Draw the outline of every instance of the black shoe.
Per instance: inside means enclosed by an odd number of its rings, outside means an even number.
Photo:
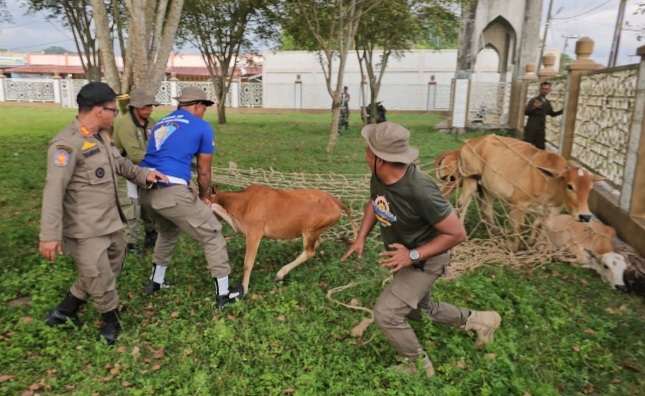
[[[106,341],[108,345],[114,345],[115,342],[122,329],[120,322],[120,318],[117,310],[115,310],[102,314],[104,323],[101,325],[100,334]]]
[[[47,316],[46,322],[49,326],[53,327],[64,324],[70,321],[76,326],[80,328],[83,325],[76,313],[69,314],[65,314],[60,311],[56,308]]]
[[[149,279],[149,281],[144,290],[145,294],[152,295],[161,290],[162,286],[163,285],[155,282],[151,279]]]
[[[220,308],[224,307],[227,304],[233,303],[240,300],[244,297],[244,289],[242,285],[238,284],[229,288],[229,292],[228,295],[217,296],[216,300],[217,302],[217,307]]]
[[[143,246],[144,249],[153,249],[155,246],[157,238],[157,233],[156,231],[152,231],[150,232],[146,232],[144,239]]]

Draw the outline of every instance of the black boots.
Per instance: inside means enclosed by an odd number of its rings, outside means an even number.
[[[221,308],[228,304],[233,303],[240,300],[244,297],[244,287],[240,284],[229,287],[229,293],[225,295],[219,295],[219,290],[217,282],[217,279],[213,279],[215,284],[216,290],[216,302],[217,308]]]
[[[153,231],[146,231],[143,243],[143,249],[154,249],[156,242],[157,238],[157,234],[156,230],[151,230]]]
[[[113,345],[121,331],[120,316],[117,308],[113,310],[102,314],[103,323],[101,326],[100,333],[102,337],[106,340],[108,345]]]
[[[66,296],[48,316],[45,322],[50,326],[57,326],[66,323],[68,320],[78,327],[82,327],[82,323],[78,317],[77,312],[81,305],[85,304],[86,301],[77,298],[69,291]]]

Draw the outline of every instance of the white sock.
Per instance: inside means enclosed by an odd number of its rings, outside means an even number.
[[[166,266],[155,265],[153,271],[152,280],[156,283],[160,284],[161,286],[164,282],[165,276],[166,271],[168,267]]]
[[[218,295],[220,296],[229,294],[229,279],[228,274],[227,276],[220,278],[216,278],[218,289]]]

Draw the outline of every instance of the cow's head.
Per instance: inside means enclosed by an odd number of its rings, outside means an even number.
[[[603,281],[616,290],[625,291],[624,274],[627,267],[627,263],[623,255],[612,252],[602,254],[601,261],[600,274]]]
[[[434,163],[435,174],[441,185],[441,193],[448,198],[452,193],[460,184],[460,175],[458,169],[458,150],[451,150],[442,153],[437,156]]]
[[[557,191],[557,194],[561,194],[561,198],[567,211],[569,211],[577,221],[588,222],[593,218],[588,205],[589,194],[595,181],[604,180],[601,176],[595,175],[584,169],[579,167],[572,167],[561,170],[557,170],[538,167],[541,172],[547,176],[558,179],[562,188]]]

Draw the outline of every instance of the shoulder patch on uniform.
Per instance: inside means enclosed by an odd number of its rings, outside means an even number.
[[[92,143],[87,141],[86,140],[81,148],[81,150],[87,150],[96,146],[96,143]]]
[[[61,168],[65,167],[69,164],[70,160],[70,153],[65,150],[61,149],[57,149],[54,153],[53,158],[53,164],[57,167]]]
[[[90,136],[92,133],[90,132],[88,128],[83,125],[79,127],[79,129],[82,135],[88,137],[86,136]]]
[[[72,148],[66,145],[56,145],[56,149],[59,150],[63,150],[69,153],[70,155],[73,151]]]

